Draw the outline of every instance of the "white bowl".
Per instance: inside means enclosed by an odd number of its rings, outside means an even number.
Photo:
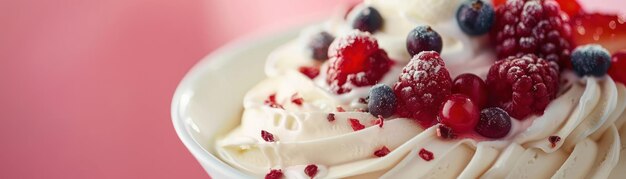
[[[215,155],[214,144],[215,135],[223,134],[239,124],[243,108],[242,103],[245,93],[257,83],[266,77],[263,68],[268,54],[277,47],[296,37],[300,28],[261,38],[244,38],[229,44],[217,50],[203,59],[188,72],[177,88],[173,98],[171,112],[174,127],[179,137],[183,143],[211,177],[216,178],[253,178],[248,174],[240,171],[223,162]]]

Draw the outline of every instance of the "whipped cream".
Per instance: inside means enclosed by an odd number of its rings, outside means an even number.
[[[457,140],[443,140],[436,135],[436,126],[424,129],[410,119],[392,117],[384,121],[383,128],[378,125],[377,118],[365,112],[357,111],[368,107],[357,100],[367,96],[370,87],[355,87],[348,93],[340,95],[329,92],[325,79],[326,64],[321,65],[321,74],[312,80],[296,71],[301,66],[311,66],[318,62],[311,60],[306,45],[314,33],[324,30],[336,36],[341,36],[353,31],[348,22],[362,8],[369,6],[376,8],[386,20],[381,31],[373,34],[379,44],[396,63],[380,82],[391,86],[397,80],[402,68],[411,58],[406,49],[406,35],[417,25],[428,24],[442,36],[444,46],[441,54],[452,77],[465,73],[474,73],[484,78],[495,57],[485,37],[470,37],[463,33],[456,23],[454,15],[461,0],[367,0],[348,15],[348,20],[333,18],[326,23],[308,28],[296,39],[284,45],[271,54],[265,67],[268,78],[249,91],[244,99],[244,111],[239,126],[217,140],[215,149],[219,157],[232,166],[256,176],[263,176],[271,169],[282,169],[287,178],[310,178],[302,172],[307,164],[317,164],[319,171],[315,178],[550,178],[623,178],[626,174],[624,170],[613,170],[617,167],[626,168],[625,152],[626,87],[613,81],[610,77],[600,78],[580,78],[569,72],[562,73],[564,83],[558,98],[552,101],[542,116],[533,116],[522,121],[513,120],[511,132],[503,139],[491,140],[476,136],[472,138]],[[264,103],[272,93],[276,95],[276,100],[283,108],[272,108]],[[274,134],[277,142],[265,142],[260,135],[262,129]],[[392,151],[384,157],[374,157],[373,152],[384,146]],[[357,119],[366,128],[355,131],[350,124],[350,119]],[[422,149],[433,153],[434,159],[425,161],[419,154]],[[304,102],[301,106],[291,102],[293,96],[301,97]],[[557,135],[561,140],[553,144],[548,139]],[[347,112],[336,112],[338,106],[342,107]],[[334,115],[334,121],[328,121],[329,114]]]

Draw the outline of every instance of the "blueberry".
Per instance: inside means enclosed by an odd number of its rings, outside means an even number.
[[[494,19],[495,13],[493,8],[489,3],[485,3],[481,0],[468,0],[460,6],[456,14],[458,23],[461,29],[467,34],[473,36],[481,35],[487,33],[490,29],[494,23],[495,17]]]
[[[389,86],[383,84],[379,84],[372,87],[369,92],[369,96],[368,109],[370,113],[374,116],[380,115],[383,117],[388,117],[394,114],[396,106],[396,97],[393,91]]]
[[[611,63],[611,58],[608,51],[600,45],[595,44],[586,45],[577,47],[573,52],[571,56],[571,61],[575,72],[580,76],[593,76],[600,77],[605,75],[610,67]]]
[[[421,25],[411,31],[408,35],[406,43],[407,49],[411,56],[418,54],[423,51],[435,51],[441,53],[443,43],[440,35],[429,26]]]
[[[312,51],[312,58],[319,61],[324,61],[328,59],[328,50],[330,45],[333,41],[334,40],[334,36],[324,31],[314,35],[308,45],[309,49]]]
[[[382,27],[383,23],[383,19],[379,12],[375,9],[371,7],[366,7],[368,8],[365,8],[361,11],[359,13],[353,21],[352,26],[355,29],[357,29],[364,32],[368,32],[373,33],[377,31]]]
[[[501,138],[507,135],[511,129],[511,119],[507,112],[499,108],[495,107],[490,107],[492,108],[487,108],[482,110],[480,114],[480,119],[475,127],[475,131],[479,134],[485,137],[492,138]]]

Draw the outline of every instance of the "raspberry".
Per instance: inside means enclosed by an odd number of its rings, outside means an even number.
[[[397,100],[397,114],[402,117],[407,117],[417,119],[417,121],[425,127],[433,126],[440,106],[451,93],[452,81],[448,71],[445,67],[444,61],[440,57],[438,53],[434,51],[426,51],[420,53],[413,57],[409,63],[403,69],[398,81],[393,87]]]
[[[338,94],[350,92],[352,86],[360,87],[363,86],[370,86],[376,84],[389,70],[393,63],[389,58],[384,50],[380,49],[376,40],[368,33],[354,31],[354,32],[333,42],[329,51],[330,58],[326,82],[330,85],[330,90]]]
[[[556,1],[552,0],[509,0],[503,5],[497,7],[496,14],[496,23],[491,33],[496,45],[496,51],[500,60],[512,56],[517,56],[531,53],[550,61],[554,61],[564,66],[569,66],[569,61],[570,55],[573,45],[571,37],[572,33],[568,15],[563,12]]]
[[[510,57],[505,60],[498,61],[490,68],[486,82],[490,97],[490,105],[502,108],[511,116],[517,119],[523,119],[532,114],[542,114],[549,102],[555,98],[559,87],[559,77],[558,66],[553,62],[548,61],[531,54],[519,57]]]

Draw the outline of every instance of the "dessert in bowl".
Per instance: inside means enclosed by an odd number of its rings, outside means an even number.
[[[223,99],[227,104],[212,104],[211,108],[223,108],[230,115],[209,117],[227,119],[181,119],[205,124],[187,124],[192,131],[185,133],[184,128],[176,127],[180,135],[196,135],[195,139],[206,151],[190,148],[205,167],[223,177],[308,178],[598,178],[620,178],[625,176],[619,168],[626,166],[623,152],[626,116],[626,91],[621,53],[609,54],[624,46],[604,43],[620,40],[625,26],[618,16],[590,14],[573,10],[562,11],[558,2],[551,0],[513,0],[506,2],[464,1],[450,0],[444,1],[368,0],[320,25],[307,28],[296,38],[273,51],[264,66],[258,66],[267,76],[254,86],[230,86],[237,95],[251,87],[246,94],[234,99]],[[182,92],[187,88],[181,87],[177,92],[173,106],[175,125],[181,109],[202,110],[184,105],[194,98],[210,97]],[[580,34],[578,28],[587,28],[604,19],[613,19],[614,24],[605,30],[608,37]],[[243,113],[231,107],[234,101],[243,101]],[[202,136],[202,130],[213,130],[212,134]],[[183,139],[188,147],[194,143]],[[198,129],[206,124],[210,129]],[[591,37],[593,44],[585,44]]]

